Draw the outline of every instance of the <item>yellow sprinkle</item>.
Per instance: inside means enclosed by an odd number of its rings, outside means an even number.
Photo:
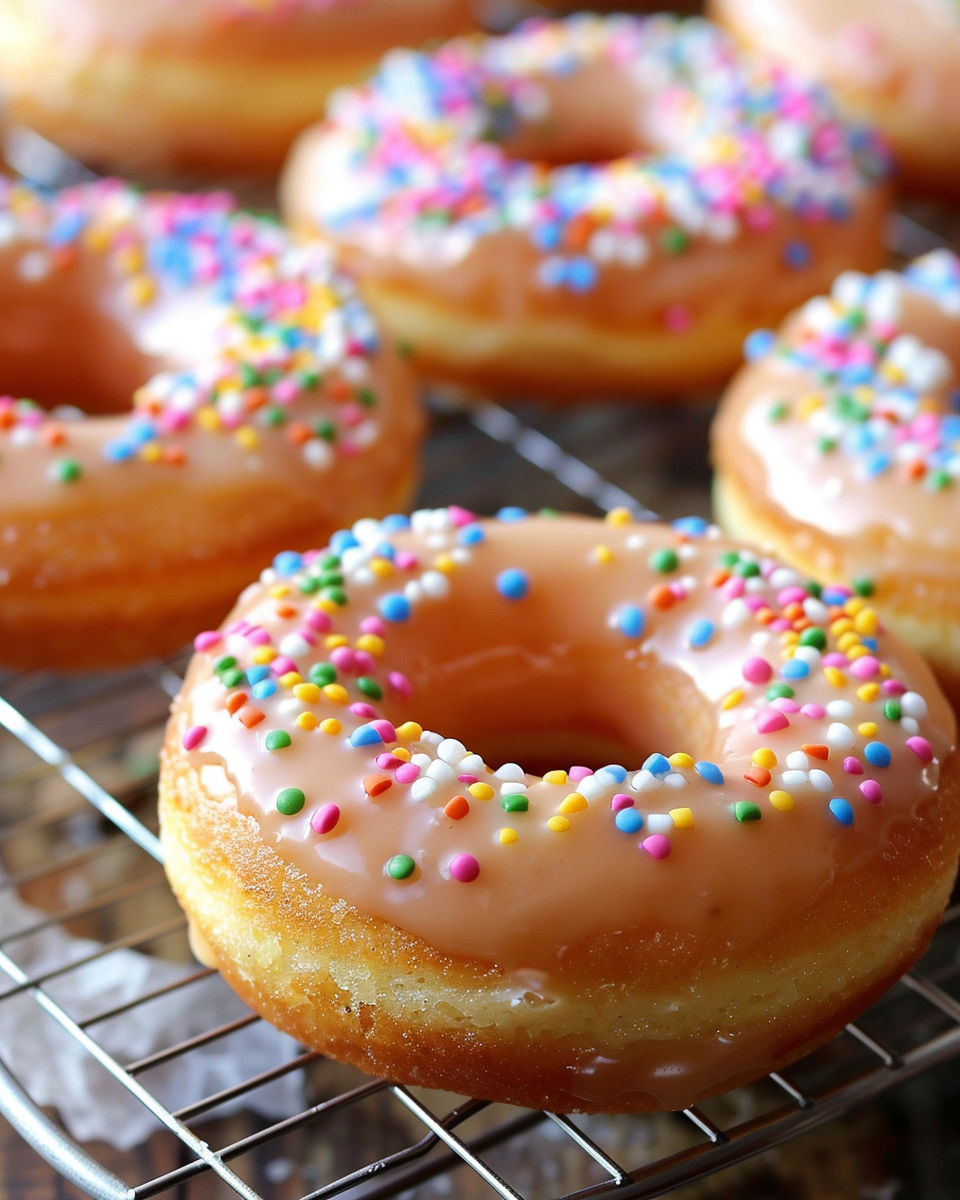
[[[824,674],[831,686],[839,688],[845,685],[846,681],[846,677],[842,671],[834,667],[828,667],[824,669]]]
[[[332,615],[338,612],[339,607],[334,600],[326,598],[322,598],[313,602],[313,607],[328,614]]]
[[[849,630],[838,637],[837,646],[839,650],[846,652],[853,647],[861,644],[860,636],[854,630]]]
[[[259,646],[254,649],[251,655],[252,661],[255,665],[266,665],[273,661],[277,656],[277,652],[275,648],[268,646]]]
[[[296,719],[296,724],[301,730],[310,731],[316,728],[318,724],[317,718],[311,713],[307,712],[302,712]]]
[[[443,553],[437,556],[434,561],[434,567],[439,571],[446,574],[454,572],[457,568],[457,564],[450,554]]]
[[[115,252],[115,261],[118,267],[123,271],[131,274],[142,269],[144,265],[144,256],[143,249],[137,245],[125,245]]]
[[[593,556],[598,563],[604,564],[608,564],[613,561],[614,556],[611,550],[606,545],[597,545],[593,551]]]
[[[494,798],[495,792],[492,787],[484,783],[477,782],[469,785],[468,790],[471,796],[482,801],[487,801]]]
[[[694,817],[691,809],[686,807],[669,810],[669,815],[673,819],[675,827],[679,829],[694,828]]]
[[[856,617],[864,607],[866,602],[862,597],[855,596],[848,599],[843,606],[843,610],[849,617]]]
[[[774,790],[769,795],[770,803],[777,809],[784,812],[789,811],[794,807],[794,801],[792,795],[788,792],[781,790]]]
[[[872,653],[869,649],[861,643],[850,647],[846,652],[851,659],[855,659]]]
[[[385,643],[383,639],[377,635],[371,634],[363,634],[355,643],[356,649],[365,651],[376,657],[381,657],[385,650]]]
[[[296,698],[306,703],[313,704],[319,703],[321,698],[321,692],[318,685],[311,683],[304,683],[300,682],[293,689],[293,693]]]
[[[404,761],[410,761],[411,756],[410,751],[403,747],[393,747],[391,752],[394,756],[403,760]]]
[[[552,770],[543,775],[544,782],[555,785],[563,785],[567,783],[567,775],[566,771],[560,770]]]
[[[876,699],[880,691],[880,687],[877,683],[872,682],[861,685],[857,690],[857,697],[866,702],[871,702]]]
[[[349,640],[346,636],[333,634],[327,636],[324,640],[324,644],[327,649],[332,650],[349,644]]]
[[[800,642],[800,634],[793,630],[789,630],[782,633],[780,639],[781,645],[788,647],[795,647]]]
[[[752,754],[752,763],[766,769],[771,770],[777,766],[778,760],[776,755],[770,748],[759,748]]]
[[[682,752],[678,752],[669,756],[668,761],[672,767],[680,769],[691,769],[694,765],[694,760],[690,755]]]
[[[235,439],[242,449],[249,451],[256,449],[259,445],[259,436],[253,428],[249,426],[240,426],[235,432]]]
[[[572,792],[566,796],[559,806],[558,811],[561,813],[566,814],[583,811],[588,808],[588,803],[585,797],[581,794],[577,792]]]
[[[500,829],[498,834],[499,840],[502,845],[508,845],[518,841],[518,834],[514,829],[507,827]]]
[[[880,674],[882,679],[889,679],[892,674],[892,670],[888,663],[880,663]]]
[[[331,735],[335,735],[341,732],[342,726],[338,719],[332,718],[328,718],[320,722],[319,728],[322,732]]]
[[[799,400],[797,407],[797,412],[801,419],[807,419],[816,411],[824,406],[824,400],[823,396],[817,393],[808,393]]]
[[[567,832],[571,827],[571,823],[566,816],[556,815],[548,819],[546,823],[548,828],[555,832]]]
[[[290,671],[280,677],[280,682],[282,686],[289,688],[293,688],[303,682],[302,676],[296,671]]]
[[[848,617],[840,617],[831,622],[829,629],[831,635],[838,638],[843,634],[854,629],[853,621]]]
[[[631,524],[633,519],[630,510],[625,507],[617,507],[610,510],[606,515],[604,519],[606,524],[616,527],[623,527]]]
[[[159,461],[162,457],[162,448],[158,442],[152,441],[143,445],[140,449],[140,456],[144,461],[152,463]]]
[[[855,618],[855,628],[861,635],[868,636],[873,636],[879,631],[879,620],[875,611],[871,609],[865,608]]]
[[[209,405],[205,405],[196,410],[195,419],[199,426],[209,432],[214,432],[220,429],[221,423],[219,414],[215,408]]]
[[[126,286],[126,293],[131,303],[137,307],[145,307],[156,296],[156,286],[151,276],[140,274],[129,280]]]
[[[349,694],[346,688],[339,684],[333,683],[324,686],[322,690],[324,695],[334,703],[345,704],[349,702]]]
[[[404,742],[415,742],[419,740],[422,734],[423,730],[421,726],[415,722],[410,721],[405,722],[395,729],[398,740]]]
[[[745,694],[743,690],[737,689],[727,695],[722,702],[721,707],[724,711],[734,708],[742,702]]]
[[[377,579],[388,579],[394,572],[394,566],[390,561],[381,557],[376,557],[370,560],[369,566],[371,571]]]
[[[878,731],[878,727],[876,723],[871,721],[863,722],[858,725],[858,732],[861,736],[869,738],[875,737]]]
[[[275,599],[281,599],[289,595],[291,591],[289,585],[283,584],[277,584],[269,588],[269,595]]]

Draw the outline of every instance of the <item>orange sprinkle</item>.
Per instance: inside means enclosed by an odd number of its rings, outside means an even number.
[[[715,588],[721,587],[725,583],[731,578],[731,574],[729,570],[723,569],[717,569],[710,574],[707,581],[709,585]]]
[[[167,464],[173,466],[178,466],[183,465],[186,460],[186,455],[182,446],[173,443],[165,448],[163,454],[163,461]]]
[[[661,610],[666,610],[670,608],[674,605],[676,598],[669,585],[661,584],[652,588],[648,594],[648,601],[654,607]]]
[[[287,427],[286,436],[294,445],[302,445],[313,436],[311,431],[307,425],[302,422],[291,422]]]
[[[822,744],[802,744],[802,751],[812,757],[822,760],[827,760],[829,756],[829,747]]]
[[[252,387],[247,390],[244,395],[244,408],[246,412],[253,412],[264,406],[268,401],[269,398],[266,389],[259,387]]]
[[[43,429],[42,439],[47,446],[59,446],[65,443],[66,439],[66,435],[59,425],[50,424]]]
[[[457,794],[444,807],[444,812],[446,816],[454,820],[460,820],[467,816],[470,810],[470,806],[468,800],[462,795]]]
[[[246,693],[242,691],[235,691],[227,696],[225,702],[225,706],[228,712],[232,715],[236,713],[246,703],[248,698]]]
[[[295,606],[288,604],[278,604],[275,608],[276,616],[282,619],[288,619],[297,615],[298,610]]]
[[[392,786],[392,781],[387,775],[377,774],[365,776],[363,782],[364,791],[371,797],[379,796]]]
[[[743,778],[748,782],[758,787],[762,788],[768,786],[771,780],[771,772],[766,768],[755,765],[743,773]]]
[[[353,390],[351,385],[341,378],[333,378],[327,384],[326,391],[330,398],[336,401],[347,401],[353,396]]]
[[[249,705],[243,705],[236,714],[241,722],[246,728],[251,729],[260,723],[265,719],[265,715],[261,710]]]

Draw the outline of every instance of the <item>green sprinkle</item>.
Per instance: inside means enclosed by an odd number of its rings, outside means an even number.
[[[344,576],[337,570],[328,570],[321,573],[318,581],[321,587],[341,587],[344,583]]]
[[[219,657],[215,662],[213,668],[215,673],[219,674],[237,665],[237,659],[233,656],[227,656]]]
[[[271,405],[266,407],[263,411],[262,418],[264,424],[269,427],[274,428],[280,427],[286,424],[287,416],[284,410],[278,406]]]
[[[503,797],[501,801],[501,808],[507,812],[527,812],[529,807],[529,802],[527,796],[520,794],[510,794]]]
[[[746,801],[737,801],[734,806],[734,814],[738,822],[760,821],[762,817],[761,809],[755,803]]]
[[[321,586],[319,581],[316,577],[306,576],[299,583],[299,589],[303,594],[310,595],[316,593]]]
[[[80,479],[83,473],[81,464],[75,459],[66,458],[58,461],[54,464],[52,469],[54,478],[57,482],[64,483],[73,483]]]
[[[720,565],[728,569],[732,569],[739,561],[739,553],[733,550],[729,550],[722,553],[719,558]]]
[[[305,804],[305,793],[299,789],[290,787],[282,790],[276,797],[276,808],[284,815],[293,816],[300,812]]]
[[[789,415],[790,409],[789,404],[785,401],[778,401],[771,406],[768,413],[769,420],[774,423],[782,421]]]
[[[317,663],[310,667],[308,676],[310,681],[316,685],[322,687],[337,682],[337,670],[332,664],[326,663]]]
[[[280,730],[274,730],[267,733],[265,740],[265,746],[268,751],[275,751],[287,748],[292,744],[292,740],[290,736],[286,731]]]
[[[819,437],[816,444],[818,452],[822,455],[826,455],[836,450],[838,444],[837,439],[828,437]]]
[[[261,377],[259,371],[246,361],[239,364],[239,373],[242,387],[246,389],[258,386],[261,382]]]
[[[819,627],[812,627],[803,630],[800,636],[800,645],[804,646],[813,647],[821,651],[825,649],[827,645],[827,636],[824,630]]]
[[[684,230],[676,227],[671,227],[664,230],[660,237],[660,245],[666,253],[673,255],[680,254],[686,250],[690,241],[689,237]]]
[[[548,507],[544,507],[538,510],[538,515],[543,518],[547,518],[551,519],[558,518],[560,514],[559,510]]]
[[[795,694],[794,689],[789,685],[785,683],[776,683],[769,688],[766,693],[766,699],[769,701],[782,698],[792,698]]]
[[[852,586],[855,593],[862,598],[868,598],[874,595],[875,589],[875,583],[871,578],[863,576],[853,580]]]
[[[342,566],[340,556],[335,554],[330,554],[325,556],[319,565],[322,572],[338,569]]]
[[[940,469],[936,469],[929,472],[926,478],[927,486],[931,491],[942,491],[951,485],[952,479],[948,472]]]
[[[223,685],[227,688],[233,688],[238,686],[245,681],[245,675],[243,671],[237,668],[231,668],[221,673],[220,678]]]
[[[676,553],[671,549],[667,548],[663,548],[653,552],[648,561],[651,568],[659,573],[664,574],[669,573],[677,569],[679,565],[679,559]]]
[[[337,433],[335,425],[330,420],[320,420],[315,423],[313,429],[314,433],[320,438],[331,443],[336,441]]]
[[[803,586],[805,591],[811,596],[818,599],[821,597],[823,588],[819,582],[814,580],[808,580]]]
[[[357,685],[360,691],[372,699],[379,700],[383,698],[383,692],[381,687],[377,681],[371,677],[362,676],[357,679]]]
[[[392,857],[386,864],[386,873],[392,878],[396,880],[403,880],[409,878],[413,873],[415,869],[415,863],[413,859],[407,855],[399,854]]]
[[[334,603],[341,607],[346,606],[348,599],[346,592],[340,587],[332,586],[332,587],[322,587],[321,597]]]
[[[377,403],[376,393],[369,387],[358,388],[357,396],[359,403],[363,406],[369,408],[375,407]]]
[[[760,569],[759,564],[751,560],[745,560],[737,563],[734,569],[734,575],[745,578],[756,577],[760,575]]]
[[[402,358],[412,358],[415,352],[413,344],[409,340],[403,339],[397,343],[397,349]]]
[[[900,721],[902,714],[900,703],[894,699],[889,699],[884,702],[883,708],[884,716],[891,721]]]

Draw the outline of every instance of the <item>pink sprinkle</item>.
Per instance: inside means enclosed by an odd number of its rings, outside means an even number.
[[[750,595],[745,599],[745,603],[749,611],[755,614],[761,609],[768,607],[767,602],[764,598],[756,595]]]
[[[450,862],[449,869],[451,878],[461,882],[468,883],[476,880],[480,872],[480,867],[476,857],[466,853],[457,854]]]
[[[904,694],[907,689],[903,683],[897,680],[889,679],[884,682],[882,686],[885,694],[893,696],[898,696]]]
[[[418,564],[418,559],[414,554],[408,551],[397,551],[394,561],[396,566],[400,571],[412,570],[416,568]]]
[[[682,304],[673,303],[667,306],[664,312],[664,324],[668,331],[675,333],[683,333],[689,329],[693,320],[692,315],[688,307]]]
[[[721,589],[724,596],[730,599],[738,599],[743,595],[746,586],[745,579],[738,576],[734,576],[725,583]]]
[[[412,783],[420,776],[421,768],[413,763],[406,762],[396,769],[396,778],[399,783],[404,784]]]
[[[478,782],[478,776],[471,774],[462,774],[457,777],[459,783],[467,785],[471,785]]]
[[[329,614],[320,610],[314,609],[310,609],[305,618],[305,623],[312,629],[318,632],[325,633],[329,632],[333,628],[333,623]]]
[[[354,715],[364,719],[368,719],[376,717],[376,708],[365,702],[356,702],[350,705],[350,712]]]
[[[653,834],[642,841],[641,845],[643,849],[655,859],[660,860],[667,858],[670,854],[672,849],[671,843],[668,837],[662,834]]]
[[[251,627],[246,634],[247,640],[253,645],[267,645],[271,640],[271,636],[267,631],[259,627]]]
[[[311,829],[320,836],[332,831],[338,823],[341,815],[340,809],[334,802],[322,806],[313,813],[310,821]]]
[[[221,643],[222,637],[219,631],[208,631],[198,634],[194,640],[194,649],[199,652],[208,650]]]
[[[297,665],[292,659],[284,655],[280,655],[271,662],[270,667],[271,672],[277,676],[281,677],[286,674],[297,671]]]
[[[757,731],[762,734],[772,733],[783,729],[789,726],[789,722],[786,716],[778,710],[771,707],[758,714],[756,724]]]
[[[393,770],[401,766],[406,760],[400,758],[388,752],[378,754],[375,760],[376,766],[382,770]]]
[[[183,745],[185,750],[190,751],[196,748],[203,741],[208,731],[206,726],[194,726],[187,730],[183,737]]]
[[[581,766],[572,766],[568,772],[568,777],[570,781],[576,783],[593,774],[592,769]]]
[[[688,594],[687,590],[681,582],[675,581],[668,586],[671,593],[677,600],[682,601],[686,599]]]
[[[829,668],[837,668],[842,670],[847,668],[849,664],[849,660],[847,656],[840,652],[834,651],[823,656],[821,661],[823,666]]]
[[[619,793],[611,799],[611,810],[616,813],[626,808],[635,807],[635,800],[627,794]]]
[[[360,624],[361,633],[379,636],[384,636],[385,632],[385,622],[378,616],[370,616],[363,619]]]
[[[851,674],[857,678],[866,680],[874,678],[880,672],[880,663],[873,655],[863,655],[852,662],[849,669]]]
[[[395,729],[392,723],[385,719],[375,719],[370,722],[371,726],[379,733],[384,743],[388,743],[397,741]]]
[[[248,632],[251,628],[248,622],[243,619],[232,624],[226,628],[226,635],[243,635]]]
[[[410,682],[405,675],[399,672],[390,672],[388,675],[388,682],[392,689],[400,695],[407,698],[412,694],[413,689]]]
[[[354,651],[355,657],[355,669],[358,674],[373,674],[376,670],[376,661],[373,655],[366,651],[360,650]]]
[[[337,670],[348,673],[352,673],[356,668],[356,656],[354,650],[347,646],[338,646],[330,653],[330,661]]]
[[[922,762],[929,763],[933,757],[933,750],[928,740],[921,736],[915,736],[907,739],[906,744]]]
[[[800,711],[799,707],[793,699],[786,697],[778,697],[771,702],[771,707],[775,708],[782,713],[787,714],[793,714]]]
[[[742,669],[743,677],[750,683],[761,685],[767,683],[773,675],[773,669],[769,662],[760,656],[748,658],[744,663]]]
[[[280,404],[287,404],[291,402],[296,398],[299,389],[297,382],[292,378],[288,377],[278,381],[272,388],[272,396],[275,401]]]
[[[456,505],[451,505],[448,509],[448,514],[455,527],[460,528],[473,523],[476,519],[473,513],[466,509]]]
[[[785,618],[776,618],[768,624],[768,629],[772,631],[781,633],[791,629],[793,624]]]
[[[814,720],[821,720],[826,715],[826,711],[824,707],[814,702],[810,702],[802,706],[800,711],[804,715]]]
[[[804,603],[808,598],[808,593],[803,589],[795,585],[784,588],[777,595],[778,604],[783,608],[792,603]]]
[[[873,779],[865,779],[859,786],[861,792],[867,801],[873,804],[880,804],[883,794],[881,783]]]
[[[859,759],[854,756],[849,756],[843,759],[843,769],[847,774],[859,775],[863,774],[863,767]]]

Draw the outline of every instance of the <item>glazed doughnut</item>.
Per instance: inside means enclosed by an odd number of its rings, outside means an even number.
[[[952,700],[960,704],[960,530],[958,494],[960,420],[955,411],[960,345],[960,264],[953,255],[939,250],[914,262],[902,276],[885,270],[872,278],[849,272],[837,278],[829,298],[813,299],[787,321],[778,336],[761,330],[747,341],[748,364],[734,380],[720,408],[713,433],[717,511],[722,525],[731,533],[771,547],[799,569],[829,580],[854,580],[894,629],[930,660]]]
[[[406,503],[417,478],[416,453],[423,423],[406,370],[389,348],[380,348],[372,319],[322,247],[293,247],[278,225],[234,211],[227,196],[143,195],[114,180],[85,186],[48,197],[0,179],[0,368],[11,395],[0,396],[0,660],[5,666],[70,668],[114,665],[176,650],[203,624],[219,621],[258,566],[284,545],[308,545],[320,527],[330,532],[372,506],[382,514]]]
[[[298,139],[282,184],[284,210],[294,228],[332,238],[356,273],[368,299],[423,372],[464,384],[569,396],[676,390],[728,378],[743,339],[763,311],[782,315],[809,294],[813,280],[830,281],[840,265],[879,266],[887,191],[877,183],[884,157],[871,134],[839,123],[823,93],[737,57],[727,36],[701,20],[581,17],[529,23],[507,37],[449,43],[433,56],[389,55],[372,83],[338,97],[326,122]]]
[[[831,87],[850,116],[875,122],[893,146],[906,185],[956,198],[960,195],[960,105],[956,85],[960,64],[960,10],[949,0],[712,0],[712,13],[749,49],[772,56]]]
[[[277,171],[295,135],[318,117],[330,90],[361,78],[394,44],[417,46],[428,39],[451,36],[474,28],[468,0],[175,0],[1,0],[0,5],[0,78],[12,120],[29,125],[71,154],[99,170],[172,178],[186,171],[210,176]]]
[[[606,520],[525,515],[510,508],[488,522],[454,508],[353,526],[318,554],[281,556],[245,594],[222,630],[202,634],[167,733],[160,780],[165,868],[194,928],[197,949],[264,1016],[323,1053],[399,1080],[559,1111],[676,1108],[780,1066],[829,1037],[897,977],[924,947],[950,891],[960,842],[954,718],[924,662],[880,629],[872,608],[846,588],[807,585],[796,572],[722,540],[699,519],[669,527],[635,525],[622,509]],[[838,645],[839,624],[861,630]]]

